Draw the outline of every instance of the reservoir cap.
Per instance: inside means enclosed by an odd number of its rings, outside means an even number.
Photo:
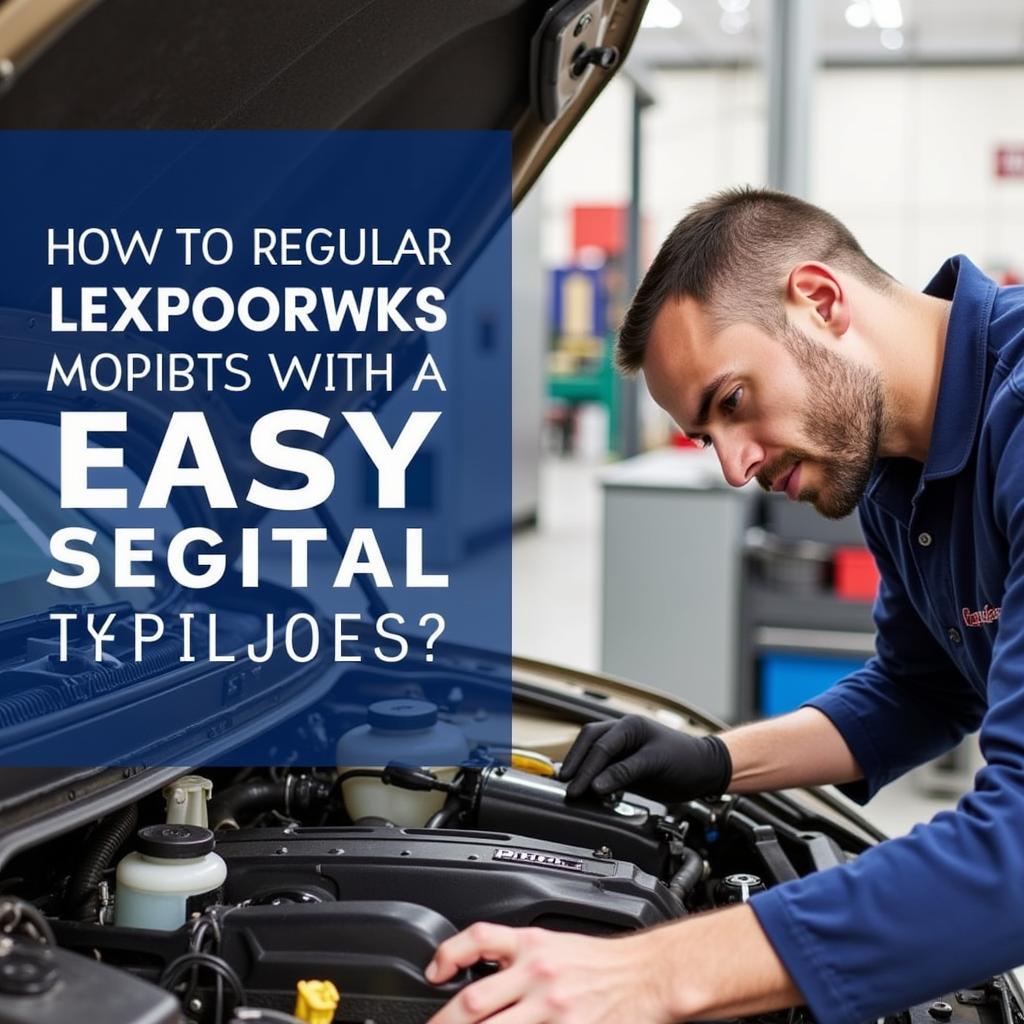
[[[372,703],[368,709],[368,724],[374,728],[390,730],[417,730],[429,728],[436,724],[438,719],[437,706],[431,702],[412,699],[394,699]]]
[[[137,832],[137,850],[141,855],[169,859],[200,858],[214,850],[214,833],[208,828],[184,824],[161,824],[144,827]]]

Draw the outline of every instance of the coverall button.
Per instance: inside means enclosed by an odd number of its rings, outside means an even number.
[[[962,643],[962,637],[960,632],[958,629],[951,627],[948,631],[948,638],[953,644],[958,645]]]
[[[926,532],[921,532],[917,539],[920,546],[927,547],[931,545],[932,541],[932,537],[930,533]]]

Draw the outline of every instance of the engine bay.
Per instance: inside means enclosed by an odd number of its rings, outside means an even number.
[[[516,754],[512,765],[482,764],[447,773],[393,764],[384,769],[215,769],[186,777],[82,829],[14,858],[5,868],[0,899],[0,1021],[65,1022],[76,1003],[109,1024],[325,1019],[295,1016],[297,983],[329,981],[341,997],[332,1019],[348,1024],[424,1022],[467,983],[494,968],[484,963],[437,987],[422,974],[438,943],[478,920],[607,936],[624,934],[748,899],[762,889],[843,862],[865,849],[866,841],[782,793],[665,805],[625,792],[606,799],[568,800],[553,764],[540,754]],[[893,1024],[924,1020],[1008,1021],[998,978],[888,1019]],[[34,985],[6,975],[5,955],[38,959]],[[800,1008],[758,1018],[791,1024],[812,1019]],[[182,887],[173,879],[201,864],[207,872]],[[201,808],[209,828],[179,820]]]

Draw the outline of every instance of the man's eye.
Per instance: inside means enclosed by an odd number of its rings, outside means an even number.
[[[743,387],[738,387],[722,400],[722,409],[728,412],[734,412],[738,406],[743,396]]]

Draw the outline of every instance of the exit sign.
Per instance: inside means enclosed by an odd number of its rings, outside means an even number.
[[[1024,144],[999,146],[996,151],[995,170],[997,178],[1024,178]]]

